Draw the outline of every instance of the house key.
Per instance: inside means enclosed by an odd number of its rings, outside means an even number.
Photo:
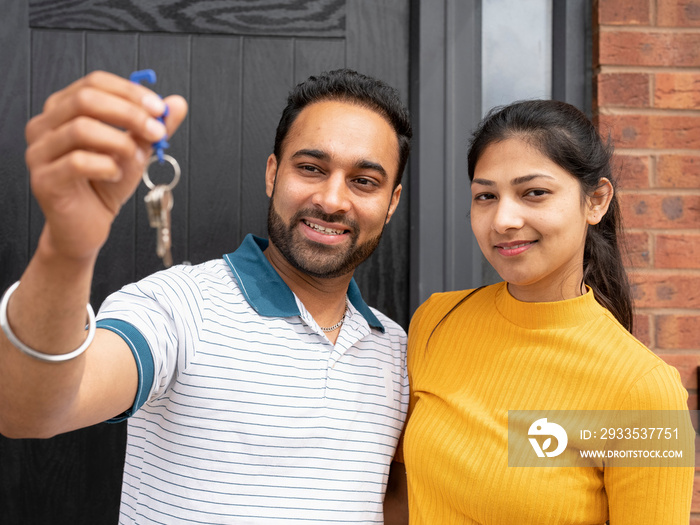
[[[156,253],[163,261],[165,267],[169,267],[172,265],[171,246],[171,231],[170,212],[173,205],[172,192],[164,185],[157,185],[148,193],[144,199],[148,213],[149,221],[151,227],[156,229]]]
[[[168,184],[154,185],[148,174],[148,168],[153,161],[158,160],[157,156],[152,157],[146,167],[143,174],[143,180],[150,190],[144,199],[147,209],[150,226],[156,229],[156,253],[163,261],[164,267],[170,267],[172,263],[171,247],[172,243],[171,232],[171,212],[174,202],[171,191],[179,181],[181,173],[178,162],[167,154],[162,157],[172,165],[174,172],[173,180]]]

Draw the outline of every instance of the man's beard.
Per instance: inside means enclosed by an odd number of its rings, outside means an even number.
[[[293,267],[311,276],[319,278],[334,278],[353,272],[356,267],[370,256],[376,248],[384,231],[384,225],[378,235],[362,244],[357,244],[358,231],[357,223],[339,214],[327,215],[317,210],[311,209],[301,210],[295,214],[287,225],[275,209],[273,192],[268,211],[268,233],[270,240]],[[343,234],[352,236],[350,246],[345,248],[335,245],[326,245],[314,242],[304,237],[298,230],[298,224],[303,217],[319,219],[328,223],[346,224],[351,233]]]

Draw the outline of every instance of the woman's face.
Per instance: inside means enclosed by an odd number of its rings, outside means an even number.
[[[609,196],[585,197],[579,181],[522,139],[512,138],[487,146],[476,165],[472,184],[471,224],[474,234],[484,255],[508,285],[509,292],[520,301],[543,302],[572,298],[582,294],[583,257],[587,226],[598,222],[604,214],[612,194],[612,185],[604,178]]]

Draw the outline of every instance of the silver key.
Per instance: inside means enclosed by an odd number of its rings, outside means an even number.
[[[150,158],[143,172],[143,181],[150,190],[144,199],[146,204],[150,225],[157,230],[156,253],[163,260],[164,266],[169,268],[172,264],[171,245],[171,211],[174,203],[171,191],[178,184],[181,174],[179,164],[174,158],[168,155],[164,155],[159,159],[156,155]],[[160,161],[161,164],[166,161],[170,164],[173,170],[173,180],[167,185],[160,184],[156,185],[152,182],[148,173],[149,166],[156,161]]]
[[[151,189],[144,199],[148,213],[149,222],[150,226],[156,229],[156,253],[163,261],[164,267],[169,267],[172,265],[171,244],[171,211],[174,204],[172,194],[169,188],[164,185],[157,185]]]

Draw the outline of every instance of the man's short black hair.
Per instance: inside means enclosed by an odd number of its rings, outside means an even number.
[[[399,154],[398,173],[394,187],[400,183],[410,150],[410,143],[412,132],[408,111],[401,101],[397,90],[381,81],[350,69],[339,69],[329,72],[325,72],[318,76],[312,76],[295,87],[289,95],[276,131],[274,153],[279,162],[281,155],[283,143],[293,123],[301,111],[307,106],[313,103],[328,100],[354,103],[379,113],[389,122],[396,133],[399,145]]]

